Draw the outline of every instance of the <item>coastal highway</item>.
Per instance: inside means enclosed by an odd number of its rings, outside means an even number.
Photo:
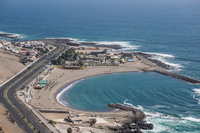
[[[29,83],[35,78],[39,75],[39,73],[45,66],[45,65],[49,64],[51,60],[56,58],[56,57],[67,49],[67,46],[63,45],[56,45],[56,48],[52,51],[35,62],[28,68],[23,71],[17,75],[9,81],[0,87],[0,101],[7,109],[15,121],[24,132],[29,133],[35,132],[24,120],[19,114],[19,112],[27,119],[29,123],[31,123],[34,128],[39,132],[44,133],[48,133],[51,131],[45,127],[34,114],[21,103],[15,96],[16,89],[23,86],[25,84]],[[12,105],[7,101],[5,96],[4,94],[6,91],[7,89],[7,98],[11,101]],[[12,107],[15,106],[19,111],[20,112],[15,111],[17,110]],[[60,52],[59,50],[60,48]]]

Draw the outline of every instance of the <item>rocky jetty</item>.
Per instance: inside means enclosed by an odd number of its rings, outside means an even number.
[[[156,70],[144,70],[142,71],[149,72],[154,72],[164,75],[172,77],[178,79],[185,81],[189,83],[196,84],[200,84],[200,81],[192,78],[181,75],[174,73],[169,72],[164,70],[158,70],[154,69]]]
[[[144,70],[142,71],[149,72],[154,72],[164,75],[172,77],[178,79],[185,81],[189,83],[196,84],[200,84],[200,80],[198,80],[188,77],[178,74],[167,71],[170,70],[174,70],[174,68],[173,67],[158,60],[152,59],[151,60],[152,55],[150,54],[148,54],[140,52],[136,52],[135,55],[138,56],[138,55],[143,57],[151,62],[155,64],[161,68],[164,68],[162,69],[158,69],[158,68],[151,70],[153,69],[149,70]]]
[[[141,52],[136,52],[135,55],[139,55],[154,63],[158,66],[167,70],[174,70],[175,68],[158,60],[150,58],[154,56],[151,54],[149,54]]]
[[[146,130],[152,130],[154,128],[153,124],[148,123],[145,121],[146,115],[141,111],[137,109],[120,104],[114,103],[112,104],[108,104],[108,106],[114,108],[119,109],[125,111],[131,111],[133,115],[129,117],[127,121],[123,122],[122,126],[110,127],[108,128],[111,130],[115,132],[122,133],[131,133],[129,132],[137,133],[141,133],[141,129]]]
[[[13,39],[18,38],[18,37],[13,34],[5,33],[0,33],[0,37],[9,38]]]

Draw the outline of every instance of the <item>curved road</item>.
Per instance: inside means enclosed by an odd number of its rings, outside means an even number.
[[[49,64],[51,60],[56,58],[56,57],[67,49],[67,46],[63,45],[56,45],[56,49],[55,49],[49,53],[38,60],[29,67],[31,67],[30,69],[28,68],[23,71],[2,86],[0,88],[0,102],[3,103],[6,108],[7,108],[14,119],[15,121],[23,131],[27,133],[31,133],[34,132],[24,120],[18,113],[6,100],[4,96],[5,89],[6,90],[9,86],[9,85],[13,84],[13,86],[8,89],[7,94],[8,99],[12,102],[12,103],[21,113],[34,127],[38,132],[45,133],[50,133],[50,130],[45,127],[33,113],[24,106],[21,102],[16,99],[15,94],[16,89],[22,85],[23,83],[27,84],[31,82],[32,80],[38,76],[41,69],[45,67],[45,65]],[[45,59],[46,61],[39,66],[34,70],[32,70],[37,64],[44,60]],[[30,73],[17,82],[16,81],[22,77],[26,72],[30,72]],[[63,49],[57,53],[54,52],[60,48],[63,47]],[[49,55],[52,55],[50,58]],[[28,81],[26,80],[29,79]]]

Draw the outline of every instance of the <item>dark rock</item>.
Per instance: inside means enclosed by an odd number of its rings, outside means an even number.
[[[141,129],[148,130],[152,130],[154,128],[153,124],[148,124],[140,123],[142,124],[138,124],[138,125]]]
[[[153,129],[153,124],[149,124],[145,121],[144,120],[146,117],[146,115],[141,111],[137,109],[130,107],[120,104],[115,103],[113,104],[108,104],[109,107],[115,108],[126,111],[131,111],[133,114],[133,116],[130,116],[128,120],[127,119],[121,127],[112,127],[112,130],[116,132],[125,133],[132,133],[130,132],[137,133],[141,133],[140,129],[149,130]]]
[[[167,70],[174,70],[175,68],[158,60],[154,59],[152,59],[150,58],[154,56],[151,54],[147,54],[142,52],[138,52],[134,54],[138,55],[143,56],[143,57],[152,62],[158,65],[158,66]]]
[[[137,109],[123,105],[115,103],[113,104],[108,104],[109,107],[115,108],[126,111],[132,111],[132,112],[134,116],[133,118],[135,121],[142,120],[146,117],[144,113],[141,111]]]
[[[155,72],[160,74],[169,76],[175,78],[185,81],[189,83],[196,84],[200,84],[200,81],[195,79],[192,79],[192,78],[181,75],[175,73],[167,72],[169,71],[159,70],[149,70],[151,71],[147,70],[145,70],[143,71],[150,72]]]

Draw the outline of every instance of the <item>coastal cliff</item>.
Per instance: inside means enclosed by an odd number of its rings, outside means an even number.
[[[109,127],[109,129],[115,132],[122,133],[127,133],[132,132],[137,133],[141,133],[141,129],[146,130],[151,130],[154,128],[153,124],[149,123],[148,123],[145,121],[146,115],[141,111],[137,109],[130,107],[120,104],[116,103],[112,103],[114,104],[108,104],[108,106],[114,108],[119,109],[125,111],[131,111],[133,115],[129,117],[126,121],[124,121],[121,127],[117,126],[118,127]]]

